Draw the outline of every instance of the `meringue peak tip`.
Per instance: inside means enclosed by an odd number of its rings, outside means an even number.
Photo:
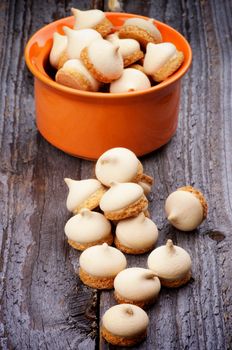
[[[168,239],[166,243],[166,247],[169,249],[173,249],[174,247],[173,241],[170,239]]]
[[[114,187],[118,185],[119,183],[115,181],[111,181],[110,183],[110,187]]]
[[[125,308],[125,313],[129,315],[129,316],[133,316],[134,313],[132,307],[128,306]]]
[[[106,242],[102,244],[102,246],[105,250],[106,249],[109,247],[107,243]]]
[[[71,183],[72,181],[72,179],[71,178],[64,178],[64,181],[68,187]]]
[[[80,215],[84,216],[88,216],[91,212],[88,208],[82,208],[80,211]]]
[[[146,278],[144,279],[152,279],[156,277],[156,274],[155,273],[151,271],[147,271],[144,277]]]
[[[117,162],[117,158],[115,157],[105,157],[101,159],[100,162],[102,165],[110,163],[116,163]]]
[[[82,12],[84,12],[80,10],[73,7],[71,9],[72,14],[75,16],[75,14]]]
[[[143,212],[139,213],[139,215],[137,217],[137,218],[140,222],[144,222],[144,221],[146,217],[144,212]]]
[[[114,45],[114,51],[116,55],[119,51],[120,47],[119,45],[118,45]]]
[[[178,218],[177,217],[175,214],[170,214],[167,219],[169,220],[167,221],[174,221]]]
[[[67,34],[68,31],[72,29],[67,26],[63,26],[62,28],[65,34]]]

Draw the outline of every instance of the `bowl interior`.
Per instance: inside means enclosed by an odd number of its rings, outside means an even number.
[[[53,33],[57,32],[64,35],[63,26],[73,27],[74,21],[74,17],[70,16],[51,23],[42,28],[33,35],[26,46],[25,53],[25,57],[28,68],[30,69],[34,76],[57,89],[66,91],[76,94],[102,95],[101,91],[97,93],[80,91],[60,85],[54,81],[55,72],[49,64],[49,54],[52,46],[53,38]],[[184,53],[184,61],[181,67],[170,77],[163,82],[147,90],[148,91],[152,89],[158,89],[171,83],[178,79],[185,74],[191,64],[192,54],[190,46],[185,38],[181,34],[171,27],[161,22],[155,20],[154,22],[161,33],[164,41],[171,42],[180,50]],[[116,29],[122,25],[126,19],[133,17],[138,17],[147,19],[147,17],[124,13],[107,13],[108,18],[112,22]],[[108,96],[113,94],[103,94]],[[119,95],[118,93],[113,95]]]

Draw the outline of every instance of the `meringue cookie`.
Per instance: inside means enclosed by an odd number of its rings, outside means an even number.
[[[140,42],[140,44],[146,47],[146,45],[150,42],[154,43],[158,43],[162,42],[162,36],[160,32],[155,25],[153,19],[146,20],[141,18],[128,18],[124,23],[122,27],[120,28],[119,33],[119,37],[122,38],[132,38]]]
[[[103,40],[101,36],[96,30],[92,29],[82,29],[77,31],[70,28],[66,26],[63,27],[64,32],[67,37],[67,46],[64,55],[60,59],[59,64],[59,68],[61,68],[65,62],[69,59],[79,59],[82,50],[96,40]]]
[[[113,34],[111,34],[106,37],[106,40],[110,41],[113,45],[119,46],[119,51],[121,54],[123,58],[124,63],[124,67],[125,67],[132,64],[145,56],[141,50],[140,51],[140,46],[139,42],[133,39],[120,39],[117,32]]]
[[[138,184],[132,183],[117,183],[113,182],[111,187],[102,197],[100,203],[100,207],[106,217],[111,220],[119,220],[138,215],[142,211],[147,209],[148,201],[144,195],[143,190]]]
[[[79,214],[75,215],[68,220],[65,226],[64,230],[66,235],[68,239],[69,244],[76,249],[80,250],[84,250],[88,247],[106,242],[106,243],[111,244],[113,240],[113,237],[111,233],[111,225],[109,221],[102,214],[97,212],[93,212],[86,208],[81,209]]]
[[[81,59],[86,67],[95,78],[96,79],[104,83],[108,83],[119,78],[123,72],[123,61],[122,56],[119,51],[119,47],[114,45],[108,41],[103,39],[99,40],[96,40],[90,44],[87,48],[83,49],[81,53]]]
[[[53,43],[52,48],[50,52],[50,56],[49,57],[50,63],[54,68],[58,69],[59,61],[61,57],[65,51],[67,46],[68,41],[67,36],[59,34],[60,33],[55,32],[53,35]]]
[[[149,321],[149,319],[145,311],[139,307],[134,305],[126,304],[120,304],[112,307],[106,311],[102,318],[102,322],[101,333],[104,339],[108,342],[114,345],[127,346],[132,346],[142,341],[146,336],[146,332]]]
[[[110,85],[110,93],[114,93],[131,92],[136,91],[143,90],[147,89],[151,87],[151,84],[147,76],[139,70],[131,68],[126,68],[128,69],[124,69],[123,73],[119,79],[115,81],[113,81]]]
[[[149,43],[147,46],[146,52],[143,65],[145,73],[152,76],[155,81],[159,82],[164,80],[172,74],[179,68],[182,63],[184,59],[183,53],[177,50],[174,44],[168,42],[157,44]]]
[[[89,10],[85,11],[82,11],[78,9],[72,8],[71,10],[73,14],[75,19],[74,28],[75,30],[79,30],[85,28],[92,28],[99,32],[103,37],[107,35],[111,32],[112,28],[113,27],[111,22],[107,19],[105,14],[103,11],[96,9]]]
[[[154,272],[150,270],[142,268],[136,267],[131,267],[119,272],[114,281],[114,286],[115,290],[114,294],[116,299],[119,303],[129,303],[134,304],[143,308],[148,306],[153,303],[156,299],[160,291],[161,285],[158,277],[156,277]]]
[[[97,207],[99,204],[100,199],[105,191],[105,189],[98,180],[94,179],[80,180],[81,181],[74,180],[67,178],[63,179],[67,185],[69,189],[69,193],[67,199],[66,205],[68,210],[76,214],[83,208],[93,209]]]
[[[169,221],[172,225],[180,230],[185,231],[191,231],[197,228],[207,216],[207,205],[206,201],[201,192],[189,186],[178,189],[167,197],[165,204],[165,209],[166,215]]]
[[[142,173],[142,165],[136,156],[133,152],[126,148],[120,147],[116,147],[118,148],[113,148],[108,150],[101,155],[98,159],[96,163],[95,169],[95,173],[98,180],[104,185],[109,187],[112,182],[133,182],[136,177],[138,173]]]
[[[162,285],[168,287],[178,287],[186,283],[190,280],[191,276],[191,259],[189,254],[184,249],[173,244],[172,240],[168,239],[166,244],[157,248],[151,252],[148,258],[147,265],[148,263],[148,268],[152,270],[159,278]]]
[[[101,155],[97,161],[95,169],[96,176],[100,182],[102,182],[105,186],[110,187],[111,182],[137,182],[141,181],[151,186],[153,182],[153,178],[143,173],[143,167],[141,163],[136,156],[132,151],[126,148],[121,147],[117,147],[108,150]]]
[[[101,289],[109,289],[113,288],[113,282],[116,275],[121,271],[126,268],[127,262],[124,254],[114,247],[110,247],[106,242],[101,245],[97,245],[87,248],[81,255],[79,261],[80,266],[79,273],[81,279],[83,283],[91,287]]]
[[[153,221],[145,216],[143,212],[136,217],[131,218],[123,220],[118,223],[116,227],[116,231],[115,244],[117,248],[128,254],[141,254],[146,252],[152,249],[157,241],[158,235],[158,231],[157,227]]]
[[[57,82],[63,85],[76,89],[84,91],[98,91],[100,86],[99,82],[92,76],[79,59],[72,59],[65,62],[62,68],[60,68],[56,74],[55,79]]]

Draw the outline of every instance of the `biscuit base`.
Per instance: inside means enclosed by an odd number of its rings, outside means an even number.
[[[68,55],[66,51],[64,51],[61,55],[59,59],[58,66],[58,70],[61,69],[66,61],[70,59],[69,58]]]
[[[194,188],[191,186],[185,186],[180,188],[177,190],[187,191],[193,194],[194,194],[194,196],[198,198],[203,208],[203,218],[204,220],[207,216],[208,207],[207,202],[205,198],[202,193],[198,190]]]
[[[84,75],[73,70],[71,70],[67,71],[62,68],[57,71],[55,78],[56,82],[57,82],[65,86],[84,91],[94,91],[94,88],[93,90],[91,84],[89,81]]]
[[[117,76],[108,77],[104,76],[101,72],[97,70],[91,62],[88,55],[88,49],[86,46],[81,52],[80,57],[82,61],[85,66],[93,76],[94,78],[100,82],[106,83],[110,83],[114,80],[118,79],[121,75]]]
[[[133,178],[132,182],[137,182],[135,183],[142,182],[143,182],[151,186],[152,184],[153,186],[154,179],[150,176],[144,173],[143,171],[143,167],[141,163],[142,162],[139,162],[138,169],[136,176]]]
[[[131,25],[126,25],[119,30],[119,37],[122,38],[129,38],[137,40],[143,47],[146,47],[147,44],[151,42],[152,43],[156,44],[161,42],[160,38],[157,37],[155,38],[147,31],[137,26]]]
[[[138,182],[143,182],[149,185],[150,186],[152,186],[154,182],[154,179],[150,176],[144,173],[140,175],[138,179]]]
[[[124,67],[126,67],[134,63],[135,62],[136,62],[140,59],[144,57],[144,53],[140,50],[136,52],[131,55],[127,56],[123,58]]]
[[[112,220],[120,220],[131,217],[136,216],[141,212],[147,209],[148,204],[148,200],[146,198],[144,194],[141,198],[127,207],[123,209],[116,211],[105,211],[104,214],[107,219]]]
[[[99,23],[99,24],[92,28],[101,34],[103,38],[107,36],[107,35],[111,33],[113,26],[111,22],[106,18],[104,20]]]
[[[184,56],[182,52],[180,51],[178,51],[176,57],[172,58],[165,64],[156,72],[152,74],[152,78],[157,82],[161,82],[168,78],[170,76],[180,67],[184,60]]]
[[[113,345],[124,346],[128,347],[131,346],[135,345],[141,342],[146,338],[147,334],[147,332],[146,331],[135,336],[130,338],[119,336],[115,335],[110,332],[102,325],[101,328],[101,334],[104,339],[109,343]]]
[[[149,211],[148,210],[148,209],[144,211],[144,213],[145,217],[150,218],[151,216]]]
[[[148,209],[145,209],[143,212],[145,216],[145,217],[150,218],[151,217],[149,212]],[[117,225],[119,221],[120,220],[113,220],[112,222],[114,226],[118,226]]]
[[[114,242],[115,246],[121,251],[127,254],[131,254],[135,255],[142,254],[146,253],[150,251],[154,248],[154,244],[151,246],[147,248],[139,248],[141,249],[131,248],[127,247],[120,242],[117,237],[115,237]]]
[[[82,244],[72,240],[68,240],[69,245],[73,247],[74,249],[78,250],[83,251],[88,248],[92,246],[103,244],[103,243],[107,243],[108,245],[112,245],[113,241],[113,235],[111,234],[106,237],[99,240],[93,241],[94,242],[89,242],[85,244]]]
[[[136,175],[134,177],[131,181],[132,182],[138,183],[141,176],[142,176],[143,172],[143,166],[141,162],[139,161]]]
[[[82,282],[86,285],[92,288],[99,289],[113,289],[113,285],[115,276],[111,277],[92,276],[86,272],[80,267],[79,270],[79,276]]]
[[[144,309],[146,309],[154,303],[157,298],[158,297],[155,297],[149,300],[136,301],[134,300],[127,299],[123,297],[115,291],[114,293],[114,297],[117,302],[117,303],[122,304],[126,303],[129,304],[135,305],[140,307]]]
[[[143,66],[137,63],[131,65],[127,68],[131,68],[136,69],[140,71],[145,74],[146,74],[144,70]]]
[[[73,212],[73,214],[78,214],[82,208],[86,208],[90,210],[94,209],[99,206],[100,201],[103,195],[106,191],[107,190],[106,188],[102,186],[96,191],[85,201],[78,206]]]
[[[160,280],[162,286],[170,288],[176,288],[188,283],[192,275],[190,270],[184,277],[178,280],[170,280],[164,279],[159,276],[158,276]]]

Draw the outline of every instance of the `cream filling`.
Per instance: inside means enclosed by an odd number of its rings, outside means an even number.
[[[203,219],[203,208],[201,203],[197,197],[193,194],[187,191],[178,190],[170,194],[167,199],[165,205],[165,209],[166,215],[171,224],[180,230],[185,231],[190,231],[196,229],[201,223]]]
[[[85,244],[97,241],[105,238],[110,235],[111,231],[111,224],[101,213],[93,212],[87,209],[82,209],[79,214],[74,216],[69,219],[65,226],[65,233],[68,239],[76,242],[81,244]]]
[[[153,271],[147,269],[134,267],[132,268],[128,268],[120,272],[116,277],[114,281],[114,287],[116,292],[122,297],[129,300],[136,301],[147,301],[157,297],[159,293],[161,287],[159,279],[155,275]]]
[[[69,189],[69,191],[66,204],[67,205],[67,209],[72,212],[80,205],[99,189],[100,189],[102,185],[99,181],[95,179],[91,179],[83,180],[78,181],[67,178],[64,179]]]
[[[119,38],[117,33],[112,34],[108,35],[106,39],[116,46],[119,46],[119,52],[122,54],[123,58],[126,57],[130,56],[139,51],[140,51],[140,45],[136,40],[132,39],[121,39]]]
[[[103,39],[97,40],[91,43],[91,44],[88,48],[88,54],[90,62],[94,65],[94,68],[106,77],[113,78],[111,79],[116,79],[120,77],[123,71],[123,62],[122,55],[118,52],[119,48],[108,41]]]
[[[97,161],[95,168],[96,177],[105,185],[109,187],[112,182],[129,182],[136,176],[138,169],[139,161],[135,154],[128,149],[119,147],[117,148],[113,148],[107,151],[101,155]]]
[[[132,249],[145,249],[153,246],[157,240],[158,236],[158,231],[157,227],[153,221],[146,217],[145,217],[144,213],[140,213],[137,217],[123,220],[118,223],[116,229],[116,236],[121,243],[125,246]]]
[[[82,29],[77,31],[72,29],[68,27],[63,27],[64,32],[67,36],[68,40],[66,52],[69,59],[75,59],[80,58],[80,54],[82,50],[96,40],[103,40],[101,36],[98,32],[93,29]]]
[[[77,30],[85,28],[92,28],[99,24],[100,23],[105,19],[105,15],[103,11],[96,9],[89,10],[85,11],[82,11],[78,9],[72,8],[71,10],[75,18],[74,29]]]
[[[155,73],[164,65],[171,59],[177,57],[177,51],[175,46],[171,43],[166,42],[164,43],[157,44],[149,43],[147,46],[143,67],[146,74],[151,75]]]
[[[59,33],[55,32],[53,36],[53,43],[49,58],[52,66],[57,69],[58,67],[59,62],[60,58],[66,49],[68,41],[67,36],[61,35]]]
[[[128,68],[124,69],[123,73],[119,79],[114,81],[110,84],[110,92],[113,93],[127,92],[143,90],[147,89],[151,87],[151,84],[147,76],[139,70],[131,68]]]
[[[152,270],[158,277],[170,280],[177,280],[182,278],[190,271],[191,267],[191,259],[189,254],[184,249],[173,244],[171,240],[168,240],[166,245],[159,247],[152,251],[148,258],[147,265],[148,263],[148,268]]]
[[[138,200],[143,196],[143,189],[138,184],[132,183],[113,183],[111,188],[103,195],[100,201],[100,206],[101,210],[106,211],[117,211],[127,207]]]
[[[136,336],[146,331],[149,321],[148,317],[145,311],[139,307],[134,305],[126,304],[120,304],[114,306],[107,310],[103,316],[102,321],[103,326],[111,333],[114,335],[124,337],[128,337],[128,338]]]
[[[127,262],[125,257],[123,253],[117,249],[109,246],[105,243],[100,245],[93,246],[85,250],[80,256],[79,262],[80,266],[84,271],[93,276],[98,277],[113,277],[117,275],[120,271],[126,268]]]
[[[148,32],[157,40],[162,41],[162,36],[160,32],[155,25],[153,19],[146,20],[139,18],[129,18],[124,22],[123,27],[128,25],[129,26],[136,26]]]

